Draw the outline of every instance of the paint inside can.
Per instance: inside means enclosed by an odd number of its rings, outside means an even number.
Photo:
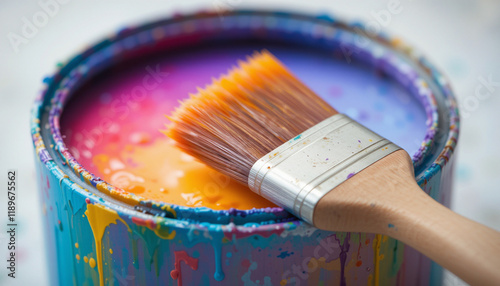
[[[327,52],[312,48],[298,48],[269,44],[257,44],[249,42],[230,46],[220,45],[193,48],[164,55],[159,55],[122,66],[113,67],[88,83],[74,95],[72,100],[66,106],[61,119],[62,134],[66,135],[65,141],[77,160],[91,172],[113,185],[147,199],[191,207],[206,207],[214,209],[245,209],[273,207],[274,205],[251,192],[245,187],[197,162],[191,157],[177,150],[171,141],[160,132],[168,122],[164,115],[171,113],[181,100],[223,73],[256,50],[268,49],[279,58],[304,82],[336,108],[403,147],[411,154],[417,153],[426,132],[426,115],[422,104],[397,82],[374,68],[358,63],[350,63]]]

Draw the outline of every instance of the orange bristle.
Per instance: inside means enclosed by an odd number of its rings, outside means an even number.
[[[215,169],[247,185],[248,175],[252,166],[256,161],[282,144],[318,123],[338,112],[297,79],[283,64],[267,51],[256,53],[244,62],[238,62],[238,66],[205,88],[181,103],[180,107],[176,109],[170,118],[171,122],[166,131],[166,135],[175,140],[179,148]]]

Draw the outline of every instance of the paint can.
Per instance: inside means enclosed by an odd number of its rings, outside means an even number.
[[[52,285],[113,285],[117,284],[136,285],[160,284],[165,285],[331,285],[361,284],[382,285],[440,285],[442,278],[442,269],[421,254],[391,238],[377,234],[327,232],[316,229],[298,220],[280,208],[241,210],[234,209],[219,211],[202,208],[192,208],[144,199],[112,185],[90,173],[76,158],[61,135],[60,118],[67,102],[85,84],[110,67],[151,54],[167,53],[176,49],[221,43],[227,46],[237,41],[279,44],[289,47],[320,49],[339,59],[361,62],[391,78],[410,93],[422,106],[425,116],[425,132],[412,155],[417,180],[422,189],[435,199],[448,206],[450,202],[453,162],[452,153],[457,141],[459,121],[456,104],[447,79],[416,51],[397,39],[385,35],[366,32],[361,24],[348,24],[327,16],[316,17],[292,13],[253,11],[227,11],[221,19],[220,14],[207,12],[175,17],[135,27],[122,29],[111,37],[91,47],[58,67],[54,74],[44,80],[44,88],[36,99],[31,118],[31,127],[38,181],[43,209],[43,216]]]

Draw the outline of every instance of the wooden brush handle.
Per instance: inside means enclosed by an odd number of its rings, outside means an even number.
[[[415,181],[411,160],[404,150],[395,152],[360,172],[334,189],[320,200],[315,209],[314,224],[319,228],[328,230],[378,233],[388,235],[411,246],[472,285],[500,285],[500,233],[494,230],[455,213],[440,204],[422,191]]]
[[[406,209],[399,217],[398,223],[402,227],[386,229],[383,233],[402,241],[416,249],[472,285],[500,285],[500,233],[494,230],[462,216],[443,206],[427,195],[414,183],[412,187],[409,183],[408,188],[412,188],[419,194],[412,197],[412,201],[406,201],[404,205]]]

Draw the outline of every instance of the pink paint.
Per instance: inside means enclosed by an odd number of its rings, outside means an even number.
[[[198,268],[198,260],[197,258],[193,258],[188,255],[186,251],[174,251],[175,261],[174,265],[175,269],[170,272],[171,277],[175,280],[177,280],[177,284],[178,286],[182,286],[182,277],[181,266],[181,262],[183,262],[187,265],[193,270],[197,270]]]

